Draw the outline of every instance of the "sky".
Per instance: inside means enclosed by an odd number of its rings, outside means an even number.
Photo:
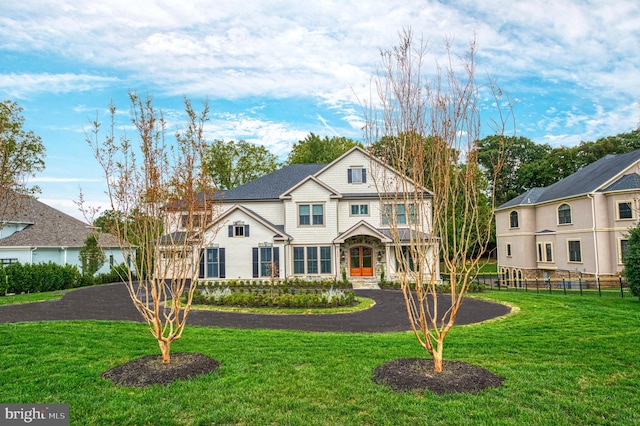
[[[380,65],[380,52],[397,46],[401,31],[410,28],[416,38],[424,40],[429,47],[427,68],[443,61],[445,38],[452,40],[452,54],[464,55],[472,38],[477,40],[476,75],[491,78],[512,100],[516,135],[554,146],[571,146],[636,129],[640,120],[640,6],[636,0],[525,0],[460,0],[448,1],[414,0],[219,1],[187,0],[176,1],[126,0],[7,0],[0,3],[0,99],[16,101],[23,109],[24,127],[40,136],[46,148],[46,168],[29,181],[41,188],[40,201],[81,219],[77,204],[81,189],[87,206],[107,209],[106,182],[86,140],[91,120],[108,123],[108,106],[112,101],[118,109],[118,129],[131,136],[128,91],[151,96],[156,107],[162,109],[169,121],[169,134],[184,123],[184,97],[197,108],[206,100],[211,110],[206,129],[208,139],[241,140],[264,146],[284,161],[293,145],[311,132],[322,137],[343,136],[363,141],[363,100],[370,99],[370,83]],[[482,136],[495,133],[487,124],[481,130]]]

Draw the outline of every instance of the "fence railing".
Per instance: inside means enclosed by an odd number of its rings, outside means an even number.
[[[623,277],[591,278],[586,278],[579,276],[567,278],[562,278],[546,279],[542,278],[530,279],[506,279],[499,274],[482,274],[477,276],[476,282],[484,284],[487,289],[499,291],[519,291],[552,294],[577,295],[614,296],[623,298],[631,295]]]

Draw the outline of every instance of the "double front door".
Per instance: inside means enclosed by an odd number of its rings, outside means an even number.
[[[358,246],[350,248],[350,276],[361,276],[366,277],[373,276],[373,248],[366,246]]]

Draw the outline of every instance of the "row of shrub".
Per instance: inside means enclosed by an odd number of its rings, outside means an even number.
[[[334,279],[315,279],[311,280],[297,277],[280,280],[239,280],[217,281],[200,281],[198,285],[208,288],[247,288],[245,289],[266,288],[276,289],[283,288],[307,288],[311,289],[316,288],[324,289],[337,288],[349,288],[349,282],[345,283]]]
[[[121,277],[126,277],[127,266],[123,264],[112,268],[110,272],[101,274],[95,276],[83,275],[76,265],[61,265],[50,262],[48,263],[15,263],[0,267],[0,295],[42,292],[61,290],[106,283],[123,281]]]
[[[280,289],[276,291],[256,288],[249,290],[242,288],[236,289],[226,288],[204,289],[198,291],[194,294],[193,303],[198,304],[225,306],[252,307],[297,308],[323,308],[349,306],[357,301],[354,292],[340,289],[301,289],[297,292],[293,289]]]
[[[482,283],[478,282],[473,282],[467,287],[467,292],[471,293],[475,293],[482,292],[486,290],[486,286]],[[402,287],[401,283],[397,281],[384,281],[380,283],[380,288],[389,289],[401,289]],[[447,281],[436,285],[436,292],[449,293],[451,289],[451,284]],[[416,285],[412,283],[412,289]]]

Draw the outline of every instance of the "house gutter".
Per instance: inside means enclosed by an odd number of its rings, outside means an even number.
[[[595,201],[593,192],[586,195],[591,200],[592,214],[592,231],[594,247],[595,265],[595,274],[596,280],[599,276],[599,261],[598,248],[596,230],[596,224],[595,219],[596,221],[595,210]]]

